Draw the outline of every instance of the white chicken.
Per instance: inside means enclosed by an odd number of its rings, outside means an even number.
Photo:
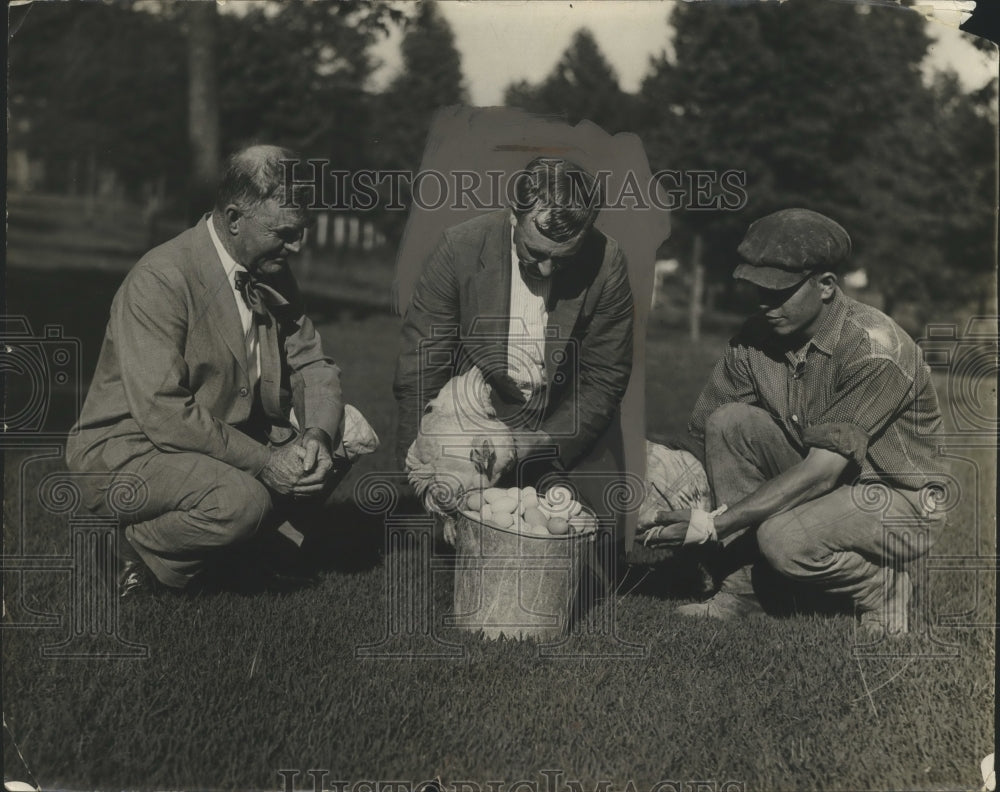
[[[422,416],[417,437],[408,450],[405,465],[409,481],[428,512],[440,519],[447,542],[454,543],[455,520],[454,511],[459,508],[466,492],[492,486],[514,466],[516,455],[513,438],[507,426],[497,418],[491,400],[491,389],[477,367],[471,367],[467,372],[448,381],[435,398],[428,403]]]
[[[712,498],[705,470],[696,457],[687,451],[669,448],[646,440],[647,460],[645,481],[646,492],[639,514],[639,523],[655,518],[656,511],[671,511],[695,508],[711,510]]]

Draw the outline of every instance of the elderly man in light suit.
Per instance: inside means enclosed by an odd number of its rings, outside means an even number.
[[[303,311],[287,260],[301,245],[308,216],[284,194],[284,162],[295,158],[291,152],[274,146],[254,146],[232,156],[221,180],[214,210],[194,227],[146,254],[128,275],[116,295],[92,386],[66,450],[70,470],[94,475],[81,476],[90,509],[100,509],[103,489],[118,476],[135,475],[144,483],[144,503],[119,538],[116,581],[119,596],[156,584],[148,575],[169,587],[183,590],[218,553],[280,523],[293,504],[321,500],[345,465],[335,464],[344,417],[338,367],[324,354],[318,335]]]

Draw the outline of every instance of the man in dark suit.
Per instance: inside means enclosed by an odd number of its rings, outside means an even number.
[[[478,216],[446,231],[423,270],[406,313],[394,389],[399,406],[398,457],[400,465],[417,434],[422,410],[450,378],[477,364],[491,386],[498,413],[515,431],[520,486],[532,484],[543,472],[593,470],[598,476],[576,478],[578,492],[592,501],[601,499],[603,486],[622,468],[618,409],[630,377],[632,362],[633,302],[625,259],[619,245],[593,227],[600,208],[600,192],[592,175],[564,159],[538,158],[527,165],[516,185],[514,207]],[[523,460],[538,460],[526,467]]]
[[[343,412],[338,367],[323,352],[319,337],[303,309],[286,259],[300,249],[308,217],[284,191],[284,162],[295,155],[275,146],[255,146],[235,154],[226,165],[213,211],[192,228],[146,254],[130,272],[115,297],[94,379],[78,422],[66,445],[69,468],[80,473],[88,508],[102,510],[103,492],[117,477],[141,481],[141,505],[120,537],[116,584],[120,595],[153,583],[148,573],[170,588],[183,589],[221,550],[240,544],[267,527],[276,527],[292,503],[315,501],[328,492],[337,468],[332,454],[341,442]]]

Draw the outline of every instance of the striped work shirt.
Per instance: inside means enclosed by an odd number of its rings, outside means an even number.
[[[734,402],[747,403],[767,410],[801,454],[814,447],[835,451],[850,459],[863,479],[879,479],[897,488],[915,490],[939,479],[948,467],[937,452],[942,423],[938,400],[927,366],[916,343],[889,317],[872,307],[849,298],[838,290],[822,323],[806,347],[793,353],[778,348],[767,324],[759,317],[750,318],[732,340],[696,403],[689,429],[696,438],[703,439],[707,418],[722,405]]]

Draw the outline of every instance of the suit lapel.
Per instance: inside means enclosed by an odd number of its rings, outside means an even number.
[[[235,302],[233,285],[228,280],[225,270],[209,234],[207,224],[210,216],[206,216],[195,228],[193,247],[196,268],[204,288],[202,296],[204,301],[203,314],[216,333],[221,337],[244,371],[248,372],[248,363],[243,328]]]
[[[473,278],[475,301],[472,312],[473,322],[469,329],[470,337],[487,336],[479,340],[481,344],[491,345],[499,344],[506,355],[510,319],[511,261],[511,249],[509,213],[497,213],[499,221],[491,225],[480,252],[479,268]]]
[[[580,252],[577,260],[570,263],[567,270],[557,274],[552,285],[546,335],[546,349],[545,362],[547,382],[552,383],[560,361],[565,360],[565,349],[571,337],[590,286],[603,256],[603,249],[588,241]]]
[[[475,318],[469,330],[469,340],[474,341],[479,337],[479,354],[485,354],[495,362],[494,354],[505,363],[507,353],[510,318],[510,300],[512,264],[510,215],[505,211],[497,213],[497,222],[491,225],[480,252],[479,269],[473,277],[473,302],[470,315]],[[605,253],[603,236],[594,233],[562,276],[553,280],[549,301],[545,356],[546,380],[552,383],[577,322],[591,283],[599,270]]]

